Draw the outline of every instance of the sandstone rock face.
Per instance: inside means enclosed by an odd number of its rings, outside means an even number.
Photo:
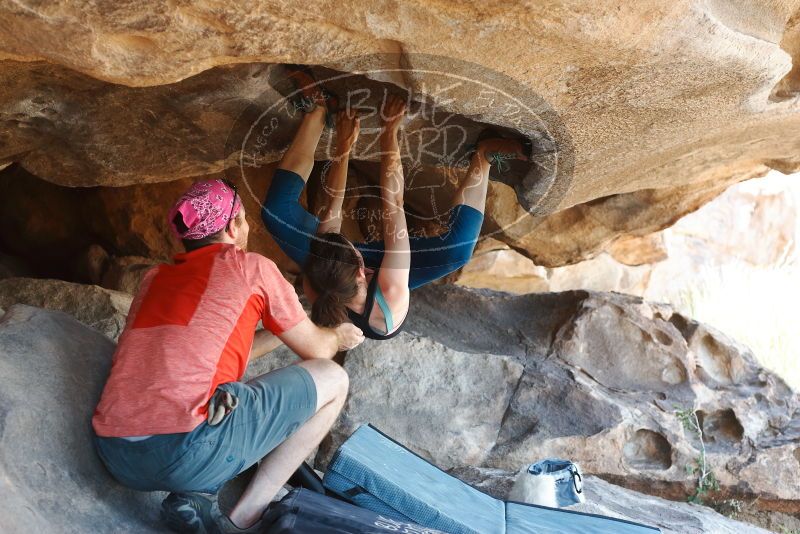
[[[76,279],[93,284],[99,285],[108,267],[110,259],[106,250],[102,246],[95,244],[91,244],[82,255],[76,257],[73,263],[73,271]]]
[[[104,289],[100,287],[71,283],[58,280],[48,280],[28,278],[10,278],[0,281],[0,306],[7,308],[18,303],[66,312],[81,322],[97,330],[115,341],[122,332],[132,299],[130,294]]]
[[[663,533],[690,534],[716,533],[723,534],[739,534],[743,532],[755,534],[765,534],[769,531],[731,519],[703,506],[672,501],[635,492],[609,483],[600,478],[592,476],[584,476],[584,487],[587,502],[569,507],[571,511],[604,515],[642,523],[659,527]],[[451,473],[499,499],[506,499],[515,479],[516,473],[499,469],[467,467],[451,470]]]
[[[493,24],[469,4],[399,5],[378,12],[368,3],[351,3],[346,10],[336,10],[324,2],[304,4],[303,8],[273,3],[227,4],[224,8],[172,6],[154,11],[142,5],[111,8],[69,3],[26,9],[11,5],[4,7],[9,30],[0,35],[3,57],[25,61],[42,58],[100,79],[131,86],[153,86],[177,82],[219,64],[255,61],[317,63],[349,70],[365,62],[348,58],[372,53],[401,52],[413,64],[415,54],[436,54],[469,61],[528,83],[563,115],[582,152],[575,175],[592,173],[596,179],[582,180],[567,205],[618,192],[644,189],[649,184],[678,183],[677,168],[690,169],[684,181],[691,182],[700,170],[726,160],[769,159],[784,162],[797,160],[791,153],[792,138],[759,138],[761,130],[790,132],[792,99],[769,99],[777,85],[783,81],[782,95],[793,95],[794,84],[786,81],[796,51],[793,44],[795,2],[766,6],[751,0],[730,6],[722,2],[702,3],[684,0],[668,8],[650,1],[609,11],[598,6],[566,6],[552,0],[522,9],[507,6],[492,13]],[[633,183],[626,181],[634,162],[642,162]],[[482,35],[478,46],[463,46],[469,35]],[[91,46],[81,46],[90,34],[97,37]],[[407,83],[419,82],[420,75],[406,75]],[[509,43],[514,43],[515,55],[507,54]]]
[[[18,276],[26,276],[30,274],[30,269],[25,263],[25,262],[16,257],[0,253],[0,279]]]
[[[609,242],[603,252],[588,260],[571,265],[555,268],[538,265],[501,242],[484,237],[485,244],[477,246],[473,259],[462,271],[457,283],[472,287],[482,287],[518,293],[537,291],[562,291],[576,289],[623,292],[645,297],[649,300],[674,302],[673,289],[680,284],[701,286],[703,275],[721,268],[740,265],[744,268],[780,268],[798,261],[796,244],[800,237],[799,190],[795,177],[773,173],[769,176],[736,184],[694,212],[685,216],[664,231],[638,237],[626,235]],[[576,207],[551,217],[555,219]],[[580,205],[581,210],[591,209]]]
[[[351,393],[343,415],[320,454],[321,464],[355,426],[368,421],[413,447],[424,456],[453,469],[469,465],[513,470],[544,457],[567,457],[580,462],[586,472],[637,490],[681,501],[692,494],[695,481],[686,469],[696,464],[701,445],[698,436],[685,428],[675,413],[677,409],[695,409],[700,419],[709,463],[722,487],[717,497],[758,498],[760,508],[798,512],[800,487],[786,476],[797,469],[797,459],[791,459],[800,441],[800,397],[776,376],[759,367],[749,351],[717,331],[684,318],[665,305],[653,305],[625,295],[582,292],[517,296],[433,285],[415,292],[406,331],[395,343],[365,344],[349,354],[345,364],[351,377]],[[485,452],[471,455],[464,439],[467,429]],[[454,321],[449,309],[471,310]],[[455,383],[438,380],[452,372],[458,373]],[[495,376],[499,367],[509,370]],[[462,361],[461,352],[471,353]]]
[[[773,168],[787,172],[800,167],[796,151],[800,115],[797,111],[798,6],[795,1],[768,4],[752,0],[734,3],[682,0],[666,6],[654,1],[595,6],[549,0],[524,7],[494,6],[490,17],[469,3],[399,4],[378,9],[368,2],[349,2],[345,8],[322,1],[295,6],[278,2],[229,3],[224,6],[99,6],[93,3],[3,4],[5,25],[0,32],[0,140],[0,165],[14,161],[46,180],[69,185],[125,185],[178,180],[223,171],[237,164],[225,141],[243,113],[280,95],[270,83],[273,64],[296,62],[344,72],[371,71],[359,84],[388,84],[414,90],[421,101],[434,101],[463,121],[512,128],[553,143],[557,179],[493,186],[485,229],[545,266],[565,265],[595,255],[619,235],[651,233],[717,195],[726,185]],[[519,114],[486,97],[474,83],[489,86],[494,94],[522,94],[521,107],[529,107],[539,119],[518,121]],[[289,124],[263,152],[263,162],[275,161],[288,140]],[[447,89],[439,80],[443,73],[465,78]]]
[[[453,350],[431,340],[403,333],[385,342],[366,342],[348,354],[345,366],[352,384],[347,411],[330,437],[338,443],[347,438],[357,427],[366,422],[372,422],[391,436],[404,436],[437,465],[445,469],[458,465],[481,465],[494,445],[505,412],[523,371],[521,364],[505,356],[481,356]],[[413,390],[395,387],[401,384],[416,384]]]
[[[0,406],[0,443],[5,454],[0,462],[5,498],[0,503],[0,528],[4,532],[82,532],[91,531],[140,532],[167,532],[157,519],[162,492],[146,493],[126,490],[111,478],[94,452],[90,439],[90,418],[108,372],[114,345],[105,337],[63,313],[16,304],[0,317],[0,372],[5,379]],[[402,440],[417,435],[421,445],[406,441],[410,446],[428,456],[453,465],[452,473],[486,492],[505,499],[514,474],[506,470],[458,465],[456,455],[491,445],[503,418],[496,408],[506,403],[524,367],[512,357],[467,353],[444,346],[428,338],[403,334],[403,342],[393,342],[385,362],[366,347],[349,355],[348,369],[356,379],[345,421],[357,414],[352,408],[358,406],[371,417],[386,418],[379,395],[389,386],[388,377],[378,377],[376,373],[384,369],[404,378],[392,387],[393,394],[406,397],[406,380],[422,379],[423,385],[417,391],[438,391],[439,398],[415,399],[390,432]],[[588,502],[573,509],[619,517],[660,526],[666,532],[763,532],[755,528],[728,519],[706,508],[642,495],[588,475],[585,486]],[[253,376],[297,360],[284,346],[267,357],[251,362],[247,376]],[[447,392],[449,384],[428,374],[427,360],[446,377],[455,373],[449,364],[461,364],[465,370],[452,383],[455,393]],[[432,405],[456,399],[456,404],[449,406],[452,421],[431,410]],[[415,409],[434,418],[418,418],[415,427],[403,427]],[[433,440],[435,433],[422,434],[424,428],[445,428],[448,439]],[[221,498],[233,503],[237,484],[229,484]],[[45,430],[48,438],[31,446],[31,435]],[[468,459],[480,462],[481,453]],[[369,378],[375,386],[362,383]],[[372,406],[363,402],[370,396]],[[499,385],[486,379],[499,379]]]
[[[757,498],[760,508],[797,513],[800,490],[789,466],[795,465],[800,434],[800,397],[775,376],[759,367],[747,349],[711,328],[684,318],[665,305],[652,305],[630,296],[581,292],[515,296],[439,286],[416,291],[406,332],[391,342],[366,343],[349,354],[345,365],[351,377],[351,392],[345,411],[319,456],[321,464],[358,424],[370,421],[446,468],[472,466],[514,469],[544,456],[566,456],[579,461],[587,472],[633,489],[680,500],[692,492],[694,481],[685,471],[696,462],[700,446],[698,437],[682,426],[674,410],[695,408],[703,429],[708,461],[720,483],[723,497]],[[119,294],[87,286],[42,280],[10,279],[0,282],[3,309],[11,303],[38,298],[73,313],[86,323],[108,329],[119,324],[122,311],[113,305]],[[296,360],[285,346],[274,356],[253,362],[249,377]],[[471,309],[471,314],[453,322],[448,309]]]
[[[125,256],[109,260],[109,265],[102,276],[102,286],[109,289],[135,295],[138,289],[141,280],[147,271],[160,263],[148,258],[133,256]]]
[[[23,305],[13,305],[0,320],[0,373],[3,377],[3,386],[0,392],[0,447],[4,451],[0,463],[0,476],[3,498],[0,502],[0,529],[4,532],[166,532],[158,518],[158,509],[163,493],[143,493],[125,489],[113,480],[95,454],[91,438],[90,420],[110,367],[114,344],[102,334],[81,324],[64,313],[44,310]]]

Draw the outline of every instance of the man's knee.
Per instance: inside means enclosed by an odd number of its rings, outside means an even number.
[[[318,408],[327,404],[335,400],[345,400],[349,387],[349,378],[346,371],[339,365],[331,360],[323,359],[303,360],[298,364],[309,372],[315,384],[317,391],[318,403]]]
[[[330,375],[330,379],[337,391],[337,397],[346,397],[349,389],[349,376],[342,366],[330,360],[322,360],[326,362],[327,371]]]

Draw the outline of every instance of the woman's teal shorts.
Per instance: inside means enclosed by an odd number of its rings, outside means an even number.
[[[430,237],[410,237],[411,265],[409,276],[409,288],[414,289],[446,275],[465,265],[470,259],[479,236],[484,215],[478,210],[463,203],[454,207],[450,212],[448,231],[441,235]],[[309,253],[311,240],[315,238],[320,220],[305,210],[298,201],[306,182],[297,174],[284,169],[276,169],[262,209],[262,218],[266,227],[283,251],[299,265],[304,266]],[[379,268],[384,252],[384,241],[353,243],[363,256],[366,267]]]

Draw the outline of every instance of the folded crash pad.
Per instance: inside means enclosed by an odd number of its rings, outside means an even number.
[[[359,506],[401,521],[405,521],[455,534],[525,534],[532,533],[619,534],[651,534],[659,532],[657,528],[609,517],[512,502],[504,502],[485,494],[443,471],[370,425],[363,425],[346,440],[333,456],[323,479],[324,486],[333,493]]]
[[[417,534],[447,534],[440,531],[426,528],[409,522],[400,521],[313,491],[301,488],[293,490],[278,503],[271,506],[264,518],[262,532],[270,534],[395,534],[403,532]]]

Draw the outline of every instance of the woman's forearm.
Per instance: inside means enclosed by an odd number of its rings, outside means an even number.
[[[325,206],[320,215],[319,233],[332,232],[339,232],[342,224],[342,209],[346,187],[349,157],[357,139],[360,127],[360,121],[354,111],[349,109],[338,112],[337,121],[337,139],[336,150],[327,177],[323,185],[325,196]]]
[[[341,225],[342,208],[346,189],[349,154],[349,149],[346,151],[338,150],[335,158],[332,163],[323,187],[326,195],[325,200],[325,206],[320,218],[321,224],[327,227],[331,226],[330,231],[338,231]]]
[[[381,190],[383,210],[383,234],[385,250],[389,253],[385,259],[389,265],[395,268],[407,268],[410,261],[408,254],[410,247],[409,238],[403,203],[404,178],[399,146],[396,132],[389,131],[384,133],[381,140],[382,155],[381,162]]]
[[[380,142],[381,148],[380,182],[381,188],[381,194],[384,204],[385,209],[387,204],[397,206],[402,209],[404,186],[404,178],[401,160],[400,150],[396,132],[392,131],[382,133]]]

